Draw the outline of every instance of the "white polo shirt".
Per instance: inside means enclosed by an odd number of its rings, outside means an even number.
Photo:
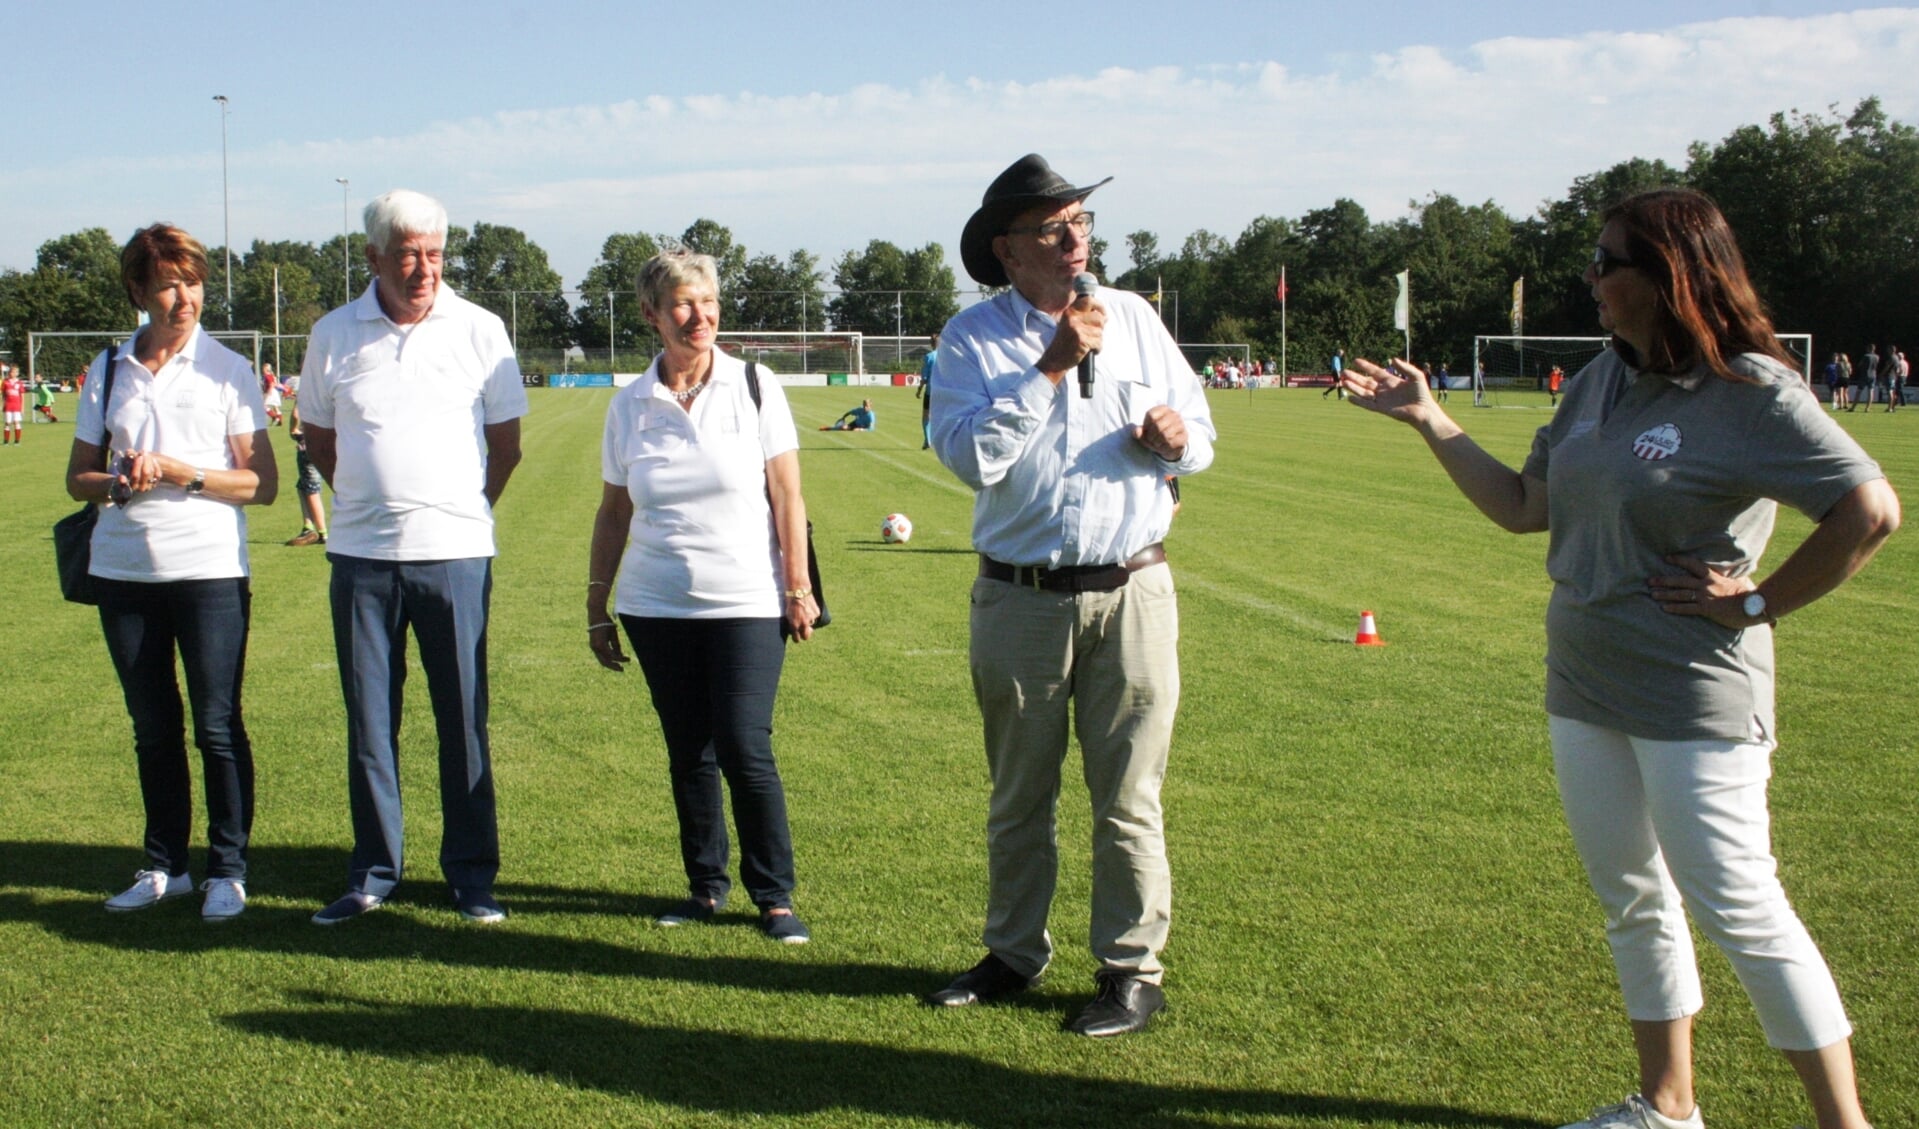
[[[781,385],[769,370],[760,369],[761,408],[754,407],[742,362],[715,349],[709,386],[684,411],[658,381],[658,358],[643,377],[618,392],[609,406],[603,440],[603,481],[626,488],[634,508],[617,582],[615,608],[620,615],[693,619],[780,616],[783,611],[780,552],[766,496],[765,467],[767,460],[798,447],[797,433]]]
[[[230,437],[263,431],[267,426],[259,382],[249,362],[197,328],[184,347],[155,373],[134,358],[135,335],[113,353],[114,385],[108,415],[111,451],[156,451],[204,469],[235,469]],[[103,507],[91,541],[91,575],[116,580],[146,582],[231,578],[249,575],[244,507],[163,483],[125,504]],[[105,371],[96,358],[80,396],[74,434],[85,442],[100,442]]]
[[[301,375],[299,408],[303,423],[335,432],[334,509],[329,530],[329,554],[378,560],[445,560],[495,556],[492,512],[484,493],[487,451],[482,428],[525,416],[529,404],[502,319],[441,286],[428,317],[407,327],[388,320],[376,297],[377,279],[358,299],[325,315],[313,328]]]

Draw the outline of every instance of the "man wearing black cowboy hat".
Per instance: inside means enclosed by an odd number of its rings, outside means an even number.
[[[1025,990],[1044,972],[1053,953],[1047,922],[1058,867],[1054,812],[1070,721],[1078,733],[1094,817],[1091,947],[1100,962],[1096,999],[1067,1022],[1067,1030],[1097,1038],[1141,1030],[1164,1005],[1159,957],[1170,923],[1170,885],[1159,796],[1179,694],[1176,599],[1162,544],[1175,505],[1166,478],[1194,474],[1211,464],[1215,433],[1201,387],[1152,307],[1136,295],[1074,284],[1088,265],[1093,217],[1083,202],[1101,184],[1073,187],[1037,155],[1027,155],[996,178],[963,230],[960,255],[969,274],[982,284],[1010,289],[957,315],[940,334],[940,391],[932,410],[932,442],[941,461],[976,492],[973,539],[981,564],[972,592],[970,663],[992,780],[989,816],[989,895],[982,961],[927,999],[958,1008]]]

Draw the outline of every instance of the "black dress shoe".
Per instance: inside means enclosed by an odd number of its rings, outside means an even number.
[[[932,1006],[960,1007],[984,1003],[1015,994],[1031,986],[1037,979],[1022,975],[994,955],[989,954],[972,968],[956,977],[948,986],[927,996],[925,1001]]]
[[[1110,1037],[1142,1030],[1147,1026],[1152,1016],[1165,1007],[1164,994],[1159,985],[1118,973],[1103,973],[1097,976],[1098,989],[1094,999],[1064,1026],[1068,1032],[1096,1038]]]

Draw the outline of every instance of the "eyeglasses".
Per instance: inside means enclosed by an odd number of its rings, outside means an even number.
[[[1602,245],[1595,245],[1590,262],[1595,279],[1602,277],[1618,267],[1630,267],[1635,265],[1631,260],[1613,253]]]
[[[1051,247],[1060,243],[1069,226],[1080,240],[1085,240],[1094,229],[1094,212],[1082,211],[1069,219],[1049,221],[1036,227],[1010,228],[1006,234],[1033,234],[1041,246]]]

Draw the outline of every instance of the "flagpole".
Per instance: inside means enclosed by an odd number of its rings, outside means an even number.
[[[1281,326],[1281,354],[1279,373],[1281,379],[1280,388],[1288,388],[1287,373],[1287,303],[1288,295],[1286,281],[1286,266],[1282,265],[1280,284]]]
[[[1410,343],[1410,269],[1400,272],[1394,277],[1399,287],[1394,309],[1395,327],[1403,331],[1405,352],[1403,358],[1408,364],[1412,363]]]

